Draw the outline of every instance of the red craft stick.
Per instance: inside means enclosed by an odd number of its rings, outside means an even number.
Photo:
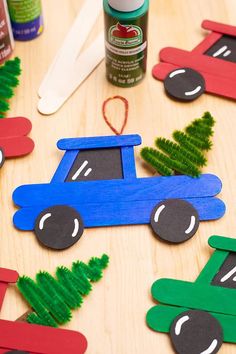
[[[206,91],[218,95],[224,96],[232,99],[236,99],[236,82],[228,79],[207,74],[208,73],[201,72],[205,80],[206,84]],[[169,73],[179,68],[179,67],[172,64],[164,63],[160,63],[155,66],[154,67],[152,73],[154,77],[160,80],[164,80]]]
[[[16,283],[18,279],[19,275],[16,271],[3,268],[0,268],[0,282],[9,283]]]
[[[87,340],[81,333],[69,330],[60,329],[44,326],[35,325],[21,322],[15,322],[0,320],[0,354],[4,353],[8,350],[20,350],[35,354],[84,354],[87,348]]]
[[[26,136],[20,136],[18,137],[0,138],[0,148],[3,150],[5,157],[14,157],[23,156],[29,154],[34,148],[34,143],[32,139]]]
[[[28,134],[31,130],[32,129],[32,125],[29,119],[22,117],[17,117],[15,118],[11,118],[1,119],[0,122],[0,137],[7,137],[24,136]]]
[[[202,73],[206,73],[215,76],[229,79],[233,81],[236,81],[236,76],[235,63],[221,60],[223,59],[214,58],[207,56],[202,55],[175,48],[168,47],[161,50],[160,55],[161,61],[176,65],[179,67],[189,67],[198,71]]]
[[[9,283],[15,283],[17,280],[19,276],[17,272],[15,271],[10,270],[2,268],[0,268],[0,310],[4,299],[8,284]]]
[[[208,20],[204,20],[202,23],[202,28],[216,32],[227,35],[234,36],[235,38],[236,34],[236,27],[234,26],[223,24]]]
[[[203,54],[217,42],[222,36],[222,34],[214,32],[208,34],[208,36],[202,40],[202,42],[197,45],[192,51],[192,53],[196,53]]]
[[[0,120],[0,148],[3,150],[5,157],[14,157],[23,156],[29,154],[34,148],[34,142],[30,138],[25,136],[31,131],[32,126],[31,122],[27,118],[21,117],[15,118],[9,118]]]

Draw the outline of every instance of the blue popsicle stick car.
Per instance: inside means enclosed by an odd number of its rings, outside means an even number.
[[[151,224],[154,233],[165,240],[176,243],[182,242],[193,236],[197,231],[199,220],[213,220],[222,217],[225,212],[225,206],[223,202],[215,197],[221,190],[222,186],[221,182],[217,176],[208,174],[202,175],[198,178],[193,178],[186,176],[156,177],[137,178],[136,173],[134,155],[134,146],[141,144],[141,137],[137,135],[128,135],[124,136],[112,136],[66,139],[60,140],[57,145],[59,149],[66,151],[50,183],[44,184],[36,184],[20,186],[14,191],[13,200],[21,209],[14,214],[14,225],[21,230],[34,230],[37,237],[45,246],[56,249],[62,249],[72,246],[82,235],[84,228],[107,226],[139,224]]]

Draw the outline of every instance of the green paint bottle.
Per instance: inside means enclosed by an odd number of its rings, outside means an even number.
[[[124,87],[130,87],[139,83],[144,77],[146,72],[147,54],[147,36],[148,18],[149,0],[103,0],[105,23],[105,36],[106,58],[106,74],[108,81],[117,86]]]

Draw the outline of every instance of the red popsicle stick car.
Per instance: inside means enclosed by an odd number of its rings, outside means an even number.
[[[232,99],[236,99],[236,27],[206,20],[202,24],[202,28],[212,31],[201,43],[190,52],[185,50],[169,47],[165,48],[160,51],[160,63],[153,68],[153,75],[156,79],[164,81],[165,88],[168,94],[177,99],[185,101],[190,101],[197,98],[205,91],[214,94],[227,97]]]
[[[34,148],[34,143],[32,139],[27,136],[32,129],[32,125],[29,119],[22,117],[17,117],[15,118],[8,118],[0,120],[0,167],[2,166],[6,158],[17,157],[26,155],[32,152]]]
[[[18,351],[23,354],[63,354],[67,353],[74,354],[84,354],[87,348],[87,340],[81,333],[73,331],[32,324],[21,322],[15,322],[3,320],[0,320],[0,354],[15,353]],[[0,268],[0,310],[9,283],[15,283],[18,278],[18,274],[16,271]]]

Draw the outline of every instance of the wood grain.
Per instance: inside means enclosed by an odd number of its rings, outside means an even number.
[[[99,256],[105,252],[111,256],[111,262],[102,281],[95,285],[93,291],[79,311],[75,312],[73,319],[67,327],[82,332],[88,339],[88,354],[149,354],[158,353],[169,354],[173,353],[168,335],[154,332],[147,327],[145,321],[146,312],[154,305],[150,292],[151,285],[156,280],[163,277],[194,281],[209,258],[212,251],[207,243],[208,237],[213,234],[235,237],[236,233],[236,141],[235,137],[236,121],[236,105],[233,101],[205,94],[193,103],[185,104],[172,101],[164,94],[163,83],[153,79],[151,73],[152,68],[158,61],[158,54],[161,48],[169,46],[191,51],[201,40],[206,32],[200,28],[202,20],[206,19],[236,25],[236,0],[151,0],[148,70],[146,79],[138,86],[130,89],[117,88],[106,82],[104,62],[97,69],[55,115],[47,117],[40,115],[36,108],[38,100],[37,91],[45,73],[82,4],[82,0],[43,0],[45,31],[39,38],[30,42],[17,43],[14,53],[22,59],[23,72],[20,85],[12,102],[9,116],[26,116],[32,120],[33,128],[31,135],[35,141],[36,147],[32,154],[20,159],[7,160],[0,175],[0,267],[15,269],[22,275],[34,276],[39,269],[45,269],[52,273],[59,264],[70,265],[73,260],[80,259],[86,261],[93,255]],[[214,139],[214,149],[208,154],[209,163],[204,172],[217,174],[223,180],[223,189],[220,198],[227,204],[227,212],[221,220],[202,223],[196,236],[186,243],[178,246],[169,246],[156,240],[148,226],[131,226],[108,228],[86,229],[84,235],[78,245],[59,253],[45,249],[40,246],[31,232],[18,232],[12,225],[12,217],[15,210],[12,201],[12,191],[21,184],[42,183],[50,181],[64,153],[56,149],[56,142],[61,138],[107,135],[112,135],[109,128],[104,122],[101,111],[103,100],[115,95],[122,95],[128,99],[130,106],[129,120],[125,130],[126,134],[141,134],[144,145],[152,145],[156,136],[170,137],[174,129],[182,129],[192,120],[208,110],[213,114],[217,121]],[[15,287],[11,286],[7,293],[1,313],[3,319],[14,320],[28,309]],[[123,118],[123,107],[115,102],[108,109],[113,124],[119,127]],[[139,156],[140,147],[136,147],[137,176],[142,177],[151,176],[152,172],[143,164]],[[91,33],[88,44],[95,38],[103,23],[102,15]],[[220,353],[225,354],[232,354],[236,352],[236,345],[224,344]]]

